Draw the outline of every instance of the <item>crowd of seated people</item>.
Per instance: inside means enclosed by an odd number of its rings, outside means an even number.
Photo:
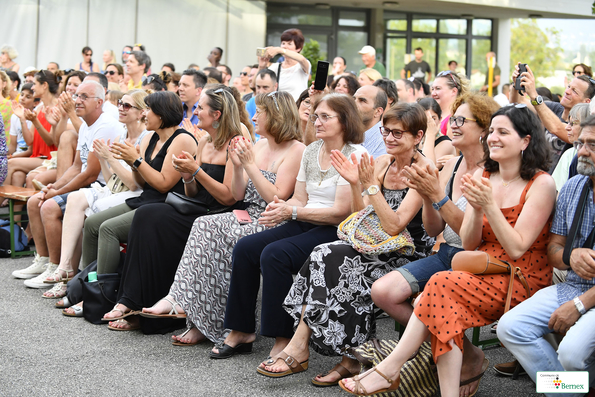
[[[305,38],[297,28],[282,33],[278,47],[267,47],[236,76],[222,61],[224,50],[215,46],[206,57],[210,65],[201,69],[195,63],[182,71],[169,62],[151,72],[151,59],[142,43],[123,47],[120,64],[113,50],[103,51],[103,66],[92,61],[93,49],[82,48],[83,61],[65,72],[54,62],[20,80],[15,48],[3,46],[0,76],[0,179],[3,184],[38,189],[26,205],[29,220],[25,232],[37,251],[30,266],[12,273],[29,288],[44,289],[43,298],[54,299],[66,317],[83,317],[86,302],[68,299],[69,283],[80,270],[96,263],[98,275],[119,273],[120,285],[114,309],[100,315],[109,330],[164,334],[185,328],[171,336],[175,347],[212,342],[211,359],[225,359],[251,352],[259,334],[274,339],[268,357],[254,365],[257,373],[274,379],[307,370],[314,352],[339,357],[337,365],[310,379],[316,387],[337,386],[355,395],[372,395],[398,389],[402,367],[426,340],[430,341],[442,396],[475,395],[489,363],[483,352],[465,337],[465,330],[498,322],[497,335],[535,382],[537,371],[588,371],[595,376],[593,338],[588,330],[595,305],[595,273],[593,184],[595,180],[595,117],[590,103],[595,95],[595,81],[587,64],[576,64],[561,99],[535,83],[539,71],[515,69],[510,80],[520,80],[526,95],[509,86],[504,103],[470,88],[470,80],[453,69],[432,73],[391,81],[371,45],[360,50],[364,66],[358,73],[349,71],[344,57],[336,57],[324,91],[308,85],[312,64],[302,53]],[[375,212],[379,228],[391,236],[409,235],[410,249],[378,254],[362,253],[354,243],[338,239],[338,227],[351,213]],[[351,350],[376,336],[376,317],[381,310],[406,327],[398,346],[379,365],[361,374],[358,360]],[[515,277],[512,295],[507,295],[511,274],[479,274],[451,270],[455,255],[478,250],[518,268],[527,286]],[[546,340],[547,333],[567,334],[557,349]],[[174,199],[188,202],[193,211],[181,211]]]

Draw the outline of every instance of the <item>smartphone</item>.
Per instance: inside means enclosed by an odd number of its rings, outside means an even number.
[[[323,61],[318,61],[315,81],[314,86],[314,90],[322,91],[326,88],[329,69],[329,62]]]
[[[266,57],[266,48],[258,47],[257,46],[256,55],[259,57]]]
[[[516,78],[515,83],[515,88],[518,92],[519,90],[519,94],[523,95],[525,91],[522,85],[521,84],[521,74],[525,72],[527,72],[526,66],[528,65],[526,64],[521,64],[523,63],[519,64],[519,76]]]
[[[233,210],[233,213],[240,224],[247,224],[252,223],[252,219],[251,218],[246,210]]]

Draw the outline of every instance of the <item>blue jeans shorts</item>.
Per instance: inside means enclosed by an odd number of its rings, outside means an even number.
[[[59,206],[63,215],[64,215],[66,207],[67,199],[67,197],[73,192],[69,192],[64,194],[52,197],[52,198]]]

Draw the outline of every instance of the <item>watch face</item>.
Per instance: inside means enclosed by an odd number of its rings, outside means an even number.
[[[370,186],[368,189],[368,193],[371,195],[378,193],[379,189],[378,187],[374,185],[375,186]]]

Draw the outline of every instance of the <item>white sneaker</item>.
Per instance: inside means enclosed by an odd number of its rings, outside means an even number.
[[[41,257],[36,253],[32,264],[28,267],[24,269],[18,270],[13,271],[12,276],[19,279],[27,279],[32,278],[42,273],[46,270],[46,265],[49,261],[49,257]]]
[[[44,272],[37,276],[31,279],[23,281],[26,287],[40,289],[44,288],[49,288],[53,286],[52,284],[44,283],[44,280],[53,273],[58,266],[58,264],[54,264],[48,261],[47,266]]]

